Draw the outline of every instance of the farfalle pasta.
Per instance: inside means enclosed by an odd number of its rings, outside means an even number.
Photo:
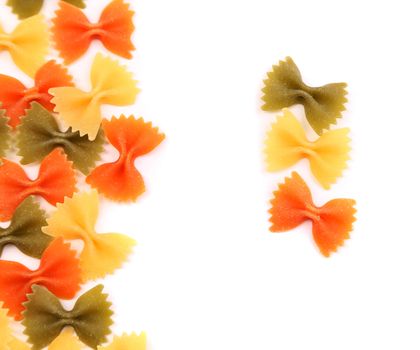
[[[15,246],[26,255],[36,258],[40,258],[47,247],[52,242],[52,237],[42,232],[42,228],[47,224],[45,213],[35,201],[32,197],[27,197],[17,208],[15,211],[10,224],[7,228],[0,228],[0,257],[3,250],[6,245],[13,245]]]
[[[274,192],[274,198],[271,202],[271,207],[270,211],[271,216],[270,221],[272,225],[270,229],[273,232],[282,232],[290,230],[298,226],[307,220],[312,221],[312,232],[315,242],[323,255],[327,257],[333,252],[336,252],[337,248],[343,244],[345,240],[349,238],[349,234],[352,230],[355,219],[355,201],[351,199],[334,199],[319,207],[314,204],[312,199],[311,192],[301,177],[295,171],[290,178],[286,178],[284,183],[279,185],[278,190]]]
[[[107,295],[103,293],[103,286],[99,285],[86,292],[77,300],[73,310],[69,311],[65,310],[55,295],[42,286],[34,285],[32,288],[33,293],[28,295],[28,302],[25,303],[24,319],[22,323],[25,327],[24,333],[28,336],[28,341],[32,346],[32,350],[40,350],[50,345],[62,332],[65,327],[72,327],[81,341],[91,348],[96,349],[100,345],[106,342],[107,336],[111,331],[112,319],[111,303],[107,299]]]
[[[48,350],[81,350],[86,348],[81,344],[81,342],[80,341],[75,334],[73,329],[69,328],[68,329],[64,329],[56,339],[48,346]]]
[[[0,275],[0,300],[9,311],[8,314],[18,320],[22,320],[23,303],[27,300],[27,296],[31,291],[32,285],[41,285],[45,287],[61,299],[73,299],[80,288],[81,278],[81,273],[78,260],[75,251],[71,250],[69,245],[64,243],[62,238],[58,238],[51,243],[44,252],[41,258],[40,265],[37,270],[32,271],[25,266],[19,263],[11,261],[0,261],[0,269],[2,272]]]
[[[106,136],[111,144],[117,149],[120,154],[119,158],[115,162],[103,164],[94,169],[86,179],[89,184],[107,197],[114,200],[121,201],[127,201],[134,200],[145,191],[145,186],[141,175],[136,168],[134,163],[137,157],[142,156],[150,152],[158,146],[164,139],[164,134],[161,134],[157,128],[153,127],[151,123],[147,123],[141,118],[136,120],[133,116],[127,117],[122,115],[118,118],[113,117],[111,121],[103,120],[103,126]]]
[[[8,121],[9,119],[5,117],[5,111],[1,109],[0,110],[0,157],[4,157],[8,148],[9,148],[10,136],[10,129],[8,126]],[[0,104],[0,109],[1,107],[1,102]]]
[[[110,344],[105,346],[99,346],[97,350],[146,350],[146,333],[141,333],[140,335],[134,334],[124,334],[121,336],[114,337]],[[65,329],[60,334],[47,348],[47,350],[83,350],[85,348],[74,333],[73,329]],[[0,342],[0,350],[31,350],[31,347],[23,342],[13,337],[7,341],[8,347],[2,348]]]
[[[20,122],[20,118],[25,115],[25,110],[30,107],[31,102],[36,101],[52,112],[55,106],[51,103],[52,96],[48,92],[50,88],[62,86],[73,86],[72,78],[68,73],[66,68],[52,60],[39,68],[35,75],[33,87],[28,88],[18,80],[12,77],[6,75],[0,74],[0,102],[6,111],[6,114],[9,118],[9,123],[12,127],[16,127]]]
[[[104,346],[100,346],[97,350],[146,350],[146,333],[141,333],[140,335],[134,334],[124,334],[121,336],[115,337],[110,345]]]
[[[7,316],[7,310],[3,308],[3,306],[1,302],[0,303],[0,350],[9,350],[9,345],[13,338],[9,320]]]
[[[112,0],[103,11],[98,22],[99,23],[91,23],[86,16],[80,9],[65,2],[61,2],[53,22],[52,32],[56,47],[64,61],[69,64],[81,57],[88,49],[92,41],[96,39],[101,41],[104,46],[111,52],[125,58],[131,58],[134,47],[131,41],[131,36],[134,30],[134,25],[132,19],[134,12],[129,10],[129,5],[121,0]]]
[[[82,282],[104,277],[121,267],[131,253],[136,242],[130,237],[116,233],[98,233],[95,228],[99,207],[99,191],[109,198],[120,201],[134,200],[145,191],[143,178],[135,166],[136,159],[149,153],[166,138],[159,130],[143,120],[123,116],[104,121],[101,111],[102,105],[125,106],[135,102],[139,90],[132,74],[116,61],[99,54],[95,56],[91,69],[91,91],[83,91],[75,87],[67,69],[53,60],[47,62],[49,39],[48,27],[43,17],[38,14],[45,0],[7,0],[7,4],[21,20],[13,32],[7,34],[0,25],[0,51],[7,51],[17,66],[33,79],[33,83],[25,84],[6,73],[0,75],[0,221],[11,221],[0,228],[0,259],[6,246],[13,246],[28,256],[39,259],[39,266],[33,270],[18,261],[0,260],[0,350],[82,350],[87,346],[96,350],[146,350],[146,335],[132,333],[110,338],[113,311],[101,284],[79,296],[72,310],[65,309],[59,299],[69,300],[76,297]],[[59,2],[52,30],[55,46],[66,63],[71,63],[83,56],[95,39],[112,53],[130,59],[135,48],[131,40],[134,31],[133,12],[126,0],[111,0],[101,14],[97,23],[92,23],[80,8],[85,8],[85,0],[65,0]],[[118,160],[95,167],[106,142],[102,121],[109,140],[119,153]],[[95,190],[77,194],[76,179],[80,175],[75,169],[90,176],[86,180]],[[22,322],[27,341],[23,341],[13,334],[11,324],[13,320]],[[40,198],[57,207],[48,219],[38,200]],[[40,163],[37,176],[27,173],[23,165]],[[72,249],[71,240],[80,240],[84,243],[78,251]],[[20,164],[6,158],[17,149]]]
[[[12,9],[13,13],[15,13],[21,19],[33,16],[39,13],[44,3],[44,0],[8,0],[7,3]],[[72,4],[81,8],[85,8],[85,4],[84,0],[61,0],[71,4]]]
[[[21,163],[26,164],[40,161],[53,150],[59,147],[63,149],[69,160],[73,162],[74,167],[86,175],[100,158],[100,154],[103,150],[105,140],[101,129],[94,140],[90,141],[87,136],[80,136],[79,132],[73,132],[69,130],[62,132],[59,127],[55,117],[49,112],[36,102],[32,102],[31,106],[18,129],[17,141],[18,155],[22,156]]]
[[[10,320],[7,315],[7,310],[3,308],[1,301],[0,304],[0,350],[31,350],[30,347],[23,342],[17,339],[13,334],[10,323]]]
[[[74,169],[72,167],[72,163],[68,161],[65,155],[61,149],[54,149],[41,163],[37,179],[31,180],[20,165],[6,159],[2,159],[0,166],[0,221],[7,221],[11,219],[16,209],[23,200],[31,195],[36,195],[41,196],[51,204],[54,205],[59,202],[62,202],[66,196],[71,196],[75,190],[76,181]]]
[[[124,334],[113,338],[109,345],[102,346],[98,346],[97,350],[146,350],[146,333],[137,334],[133,333],[131,334]],[[60,334],[47,348],[49,350],[83,350],[84,346],[77,337],[73,329],[65,329]],[[9,341],[9,346],[6,350],[30,350],[29,346],[22,342],[13,339]],[[1,345],[0,346],[0,350],[2,350]]]
[[[49,350],[81,350],[85,349],[85,348],[74,334],[74,331],[70,328],[62,331],[58,337],[54,339],[51,343],[46,349]],[[27,344],[15,338],[13,338],[8,344],[7,350],[31,350],[31,347]],[[1,345],[0,350],[2,350]]]
[[[328,131],[321,135],[317,140],[312,142],[307,139],[303,128],[294,115],[289,110],[283,109],[283,116],[277,118],[267,135],[265,151],[268,168],[269,171],[278,171],[288,168],[304,158],[308,158],[312,173],[324,188],[328,189],[342,173],[346,167],[346,163],[349,158],[350,146],[350,138],[348,137],[349,129],[345,128]]]
[[[95,225],[98,217],[99,201],[98,194],[95,190],[90,192],[77,193],[71,198],[66,198],[63,204],[57,204],[57,209],[47,221],[48,225],[44,228],[44,232],[55,237],[62,237],[67,240],[81,239],[84,243],[84,247],[80,255],[80,262],[84,281],[103,277],[121,266],[131,252],[136,242],[127,236],[115,233],[99,234],[95,231]]]
[[[346,83],[335,83],[329,84],[319,87],[311,87],[306,85],[302,80],[301,75],[297,67],[291,58],[287,57],[284,61],[280,61],[279,64],[274,66],[271,72],[267,73],[267,79],[264,80],[263,97],[264,104],[262,108],[267,111],[276,111],[286,107],[298,104],[303,104],[307,120],[317,134],[321,135],[325,129],[329,129],[331,124],[335,124],[337,118],[340,118],[342,113],[345,109],[344,105],[347,101],[346,96]]]
[[[92,65],[91,72],[91,80],[92,90],[88,93],[73,87],[60,87],[50,89],[50,92],[54,97],[51,102],[56,105],[54,111],[58,113],[66,125],[71,127],[73,131],[79,131],[81,136],[88,135],[89,140],[94,140],[99,132],[102,118],[101,113],[101,106],[104,104],[119,106],[129,105],[134,103],[139,90],[136,86],[136,82],[131,75],[125,68],[113,60],[100,54],[97,54]]]
[[[15,64],[24,72],[29,76],[33,77],[38,69],[45,61],[46,56],[48,52],[49,37],[48,27],[42,15],[36,15],[20,22],[12,33],[9,34],[5,32],[0,23],[0,51],[8,51]]]
[[[8,350],[31,350],[31,349],[27,344],[20,340],[14,337],[13,338],[9,343],[7,349]]]

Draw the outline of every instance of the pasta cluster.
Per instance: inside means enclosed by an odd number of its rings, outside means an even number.
[[[34,80],[30,87],[2,71],[0,78],[0,221],[10,221],[8,228],[0,228],[0,257],[6,245],[13,245],[23,253],[40,261],[35,271],[18,262],[0,260],[0,350],[48,349],[53,350],[94,348],[102,350],[146,350],[146,333],[118,335],[110,339],[113,312],[103,284],[97,285],[79,297],[71,311],[65,310],[59,299],[74,300],[84,284],[112,274],[126,262],[136,243],[132,237],[118,233],[98,233],[95,228],[100,212],[100,196],[119,202],[134,202],[146,189],[145,182],[135,164],[136,159],[153,151],[165,138],[164,134],[142,118],[119,116],[103,116],[102,105],[133,106],[140,91],[132,73],[115,58],[98,53],[92,62],[90,75],[91,87],[87,92],[76,85],[68,67],[58,62],[61,58],[68,65],[82,57],[94,40],[99,40],[110,53],[129,60],[135,48],[131,40],[134,31],[133,12],[124,0],[112,0],[103,10],[98,23],[91,23],[83,11],[86,2],[79,0],[68,0],[60,3],[52,21],[51,36],[60,58],[50,57],[50,29],[41,12],[44,1],[9,0],[7,4],[21,20],[13,32],[7,33],[0,27],[0,51],[6,51],[19,69]],[[102,155],[108,142],[120,153],[115,162],[102,162]],[[12,322],[21,322],[28,342],[24,342],[12,330]],[[38,176],[34,179],[27,174],[26,165],[39,164]],[[77,185],[80,178],[93,188],[81,193]],[[41,201],[47,201],[53,209],[44,211],[40,205]],[[76,239],[84,243],[78,250],[71,243]]]
[[[346,95],[346,83],[332,83],[317,87],[310,87],[303,82],[299,69],[291,58],[288,57],[272,68],[264,81],[262,109],[266,111],[281,111],[282,115],[277,117],[267,134],[264,149],[268,171],[273,172],[288,169],[303,159],[307,159],[313,175],[324,189],[329,189],[338,179],[346,168],[349,159],[350,147],[349,129],[345,128],[329,130],[345,109]],[[348,239],[355,220],[355,201],[350,199],[335,199],[318,208],[313,202],[309,188],[297,172],[293,172],[290,178],[286,178],[274,193],[269,212],[272,232],[282,232],[295,228],[308,219],[312,224],[312,235],[323,256],[328,256]],[[317,140],[309,140],[303,127],[293,113],[287,108],[299,104],[303,106],[308,123],[319,136]]]

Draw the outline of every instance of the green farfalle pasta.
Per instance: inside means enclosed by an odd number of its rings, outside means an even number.
[[[58,124],[53,115],[39,104],[37,102],[33,102],[25,117],[21,118],[21,123],[18,127],[17,146],[19,150],[18,155],[22,156],[21,164],[27,164],[40,161],[54,149],[58,147],[62,148],[77,169],[86,175],[100,158],[104,143],[104,137],[102,128],[94,141],[89,141],[87,134],[81,138],[79,133],[68,130],[64,132],[60,131]]]
[[[15,246],[25,254],[32,257],[39,258],[52,240],[52,237],[42,232],[42,227],[47,225],[45,213],[35,201],[32,197],[27,197],[19,206],[16,210],[8,228],[0,228],[0,256],[5,245],[10,244]]]
[[[4,157],[7,149],[9,145],[10,133],[10,129],[8,125],[8,118],[5,117],[5,112],[4,110],[0,110],[0,157]]]
[[[333,83],[318,87],[311,87],[305,84],[302,80],[300,72],[294,62],[290,57],[286,57],[285,61],[280,61],[279,64],[274,66],[271,72],[267,73],[267,79],[263,81],[265,85],[262,90],[264,94],[262,98],[264,102],[262,109],[268,111],[277,111],[296,104],[303,104],[307,120],[316,133],[320,136],[325,129],[328,130],[331,124],[335,124],[337,118],[340,118],[342,113],[345,109],[344,105],[347,101],[346,96],[346,83]]]
[[[37,285],[32,286],[33,293],[28,296],[28,300],[25,304],[24,319],[22,323],[25,328],[24,332],[28,337],[28,342],[33,345],[31,350],[39,350],[47,346],[58,337],[65,327],[69,327],[73,328],[80,340],[88,346],[95,349],[100,345],[107,341],[107,335],[111,333],[110,327],[113,323],[111,317],[113,313],[110,308],[111,303],[107,301],[107,295],[103,293],[103,285],[99,285],[93,288],[81,296],[77,301],[72,311],[66,311],[61,304],[57,297],[45,288]]]
[[[40,12],[44,2],[44,0],[8,0],[7,5],[11,7],[13,12],[21,19],[23,19],[35,15]],[[85,8],[85,4],[84,0],[61,0],[74,5],[81,8]]]

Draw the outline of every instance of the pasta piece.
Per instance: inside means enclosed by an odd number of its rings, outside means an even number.
[[[17,164],[8,160],[3,159],[0,165],[0,221],[7,221],[11,219],[16,209],[25,198],[31,195],[37,195],[41,196],[53,205],[64,200],[65,196],[71,196],[75,190],[76,181],[75,177],[75,173],[72,167],[72,163],[67,160],[65,155],[61,149],[54,149],[41,163],[37,180],[31,180],[22,168]]]
[[[95,24],[91,23],[82,11],[76,7],[63,2],[59,3],[60,9],[56,12],[56,16],[53,20],[53,26],[52,30],[57,49],[66,63],[69,64],[81,57],[88,49],[92,41],[96,39],[100,40],[107,49],[113,53],[128,59],[133,57],[130,51],[135,49],[131,41],[131,37],[134,30],[134,25],[132,19],[134,12],[129,10],[129,4],[123,2],[123,0],[114,0],[109,3],[100,16],[99,22]]]
[[[284,184],[279,185],[278,190],[274,192],[274,198],[271,202],[272,206],[269,212],[271,215],[270,221],[272,225],[270,229],[273,232],[282,232],[290,230],[298,226],[307,220],[312,221],[312,232],[315,242],[324,256],[328,257],[331,252],[336,252],[337,248],[343,244],[345,240],[349,238],[349,234],[352,230],[352,225],[355,220],[354,215],[356,211],[354,207],[355,201],[351,199],[335,199],[328,202],[321,207],[315,206],[309,189],[301,177],[294,171],[291,177],[286,179]]]
[[[57,297],[45,288],[34,284],[32,288],[33,293],[27,296],[29,301],[25,303],[24,319],[22,323],[26,327],[24,332],[28,337],[28,341],[32,346],[32,350],[39,350],[51,344],[61,333],[65,327],[69,327],[73,328],[80,340],[88,346],[94,349],[106,341],[107,335],[111,332],[112,318],[111,303],[107,301],[107,295],[103,293],[103,286],[99,285],[93,288],[81,296],[77,301],[72,311],[66,311],[61,304]]]
[[[105,134],[111,144],[119,151],[120,155],[117,161],[110,163],[103,164],[94,169],[86,179],[89,184],[110,199],[120,201],[127,201],[134,200],[145,191],[145,186],[141,175],[136,168],[134,163],[137,157],[142,156],[150,152],[155,148],[163,141],[165,136],[159,132],[157,128],[152,127],[151,123],[145,123],[143,119],[136,119],[132,116],[127,118],[123,115],[118,118],[113,117],[111,121],[104,120],[103,123]]]
[[[308,140],[302,127],[294,115],[288,110],[284,108],[282,117],[278,117],[267,136],[265,152],[267,157],[268,171],[274,171],[283,170],[295,164],[303,158],[307,158],[309,160],[311,171],[324,188],[327,189],[339,178],[346,167],[346,163],[349,158],[350,146],[349,147],[350,140],[348,136],[349,128],[344,128],[325,132],[316,141],[312,142]]]
[[[10,118],[9,122],[10,126],[15,127],[20,123],[20,118],[25,115],[25,110],[30,107],[31,102],[36,101],[52,112],[55,106],[51,103],[52,96],[48,92],[50,88],[62,86],[73,86],[72,77],[67,72],[66,68],[51,60],[42,66],[36,73],[34,80],[34,86],[30,88],[25,87],[21,82],[14,78],[9,76],[0,74],[0,102],[6,111],[6,115]]]
[[[27,345],[15,338],[12,334],[12,330],[10,326],[10,322],[7,316],[7,310],[2,308],[2,304],[0,302],[0,350],[31,350]],[[68,350],[73,350],[72,348]]]
[[[5,33],[0,24],[0,51],[4,50],[8,51],[16,65],[29,76],[33,77],[38,69],[45,61],[48,52],[49,42],[49,35],[47,23],[45,22],[44,17],[40,15],[36,15],[20,22],[13,32],[9,34]]]
[[[76,193],[73,198],[66,198],[63,204],[58,204],[56,210],[47,221],[48,225],[44,228],[44,232],[55,237],[62,237],[67,240],[81,239],[84,243],[84,247],[81,253],[80,258],[83,280],[85,281],[98,278],[101,278],[119,268],[127,258],[135,244],[134,240],[124,235],[115,233],[99,234],[95,231],[95,226],[98,215],[99,200],[97,191],[92,191],[89,193]]]
[[[1,302],[0,303],[0,350],[9,350],[9,345],[12,340],[13,340],[12,331],[10,327],[10,323],[8,318],[7,315],[7,310],[3,308],[3,306]]]
[[[25,343],[14,337],[13,338],[8,344],[8,348],[7,346],[6,350],[31,350],[31,348]],[[0,346],[0,350],[2,349]]]
[[[52,342],[48,348],[48,350],[80,350],[84,349],[80,342],[76,336],[73,329],[64,329],[58,337]]]
[[[73,163],[75,168],[86,174],[95,164],[100,158],[100,154],[103,150],[104,141],[103,131],[100,130],[95,140],[90,141],[86,135],[81,137],[79,133],[68,130],[64,132],[60,131],[58,124],[53,115],[36,102],[31,103],[31,109],[27,111],[27,115],[22,119],[22,123],[18,126],[17,146],[19,150],[18,155],[22,156],[21,164],[27,164],[39,161],[51,152],[58,147],[62,148],[68,157]]]
[[[3,308],[1,301],[0,304],[0,350],[31,350],[29,346],[24,343],[13,336],[12,331],[10,324],[9,318],[7,316],[7,310]],[[67,349],[70,350],[77,350],[75,349]],[[59,350],[65,350],[64,348]],[[54,349],[57,350],[59,349]]]
[[[5,117],[5,111],[0,109],[0,157],[4,157],[7,149],[9,148],[10,136],[10,129],[8,126],[8,118]],[[0,105],[1,107],[1,102]]]
[[[43,5],[44,0],[8,0],[7,3],[12,9],[13,13],[15,13],[21,19],[33,16],[39,13]],[[83,8],[85,7],[84,0],[62,0],[77,6]]]
[[[129,335],[125,334],[119,337],[115,337],[111,344],[107,346],[100,346],[97,350],[146,350],[146,334],[142,333],[139,335],[133,333]]]
[[[47,235],[41,231],[47,222],[45,213],[35,201],[32,197],[28,197],[17,207],[10,224],[8,228],[0,228],[0,257],[5,246],[11,244],[15,246],[25,254],[35,258],[40,258],[45,250],[52,240],[51,236]]]
[[[0,300],[3,301],[5,307],[9,310],[8,314],[18,320],[22,320],[22,313],[24,309],[23,304],[27,299],[27,294],[31,293],[31,286],[35,284],[44,286],[57,296],[63,299],[72,299],[76,294],[80,288],[81,278],[81,273],[78,260],[75,251],[71,250],[69,245],[64,243],[62,238],[58,238],[51,243],[44,252],[41,259],[39,268],[34,271],[29,270],[27,267],[19,263],[11,261],[0,261],[0,269],[2,272],[0,275]]]
[[[141,333],[140,335],[134,334],[129,335],[125,334],[119,337],[114,337],[113,341],[108,346],[99,346],[97,350],[146,350],[146,333]],[[60,334],[49,346],[47,350],[82,350],[83,347],[75,334],[73,329],[65,329]],[[4,350],[30,350],[30,347],[24,343],[19,341],[16,339],[12,339],[9,343],[9,347]],[[0,350],[2,349],[0,344]]]
[[[71,329],[64,329],[61,333],[50,345],[47,349],[50,350],[82,350],[85,348],[81,344],[77,337],[74,335],[74,331]],[[31,350],[31,348],[25,343],[15,338],[9,342],[7,350]],[[1,346],[0,350],[2,350]]]
[[[122,66],[115,61],[100,54],[97,54],[94,60],[91,71],[91,76],[92,92],[85,92],[73,87],[60,87],[50,89],[50,92],[54,97],[51,102],[56,105],[54,110],[59,113],[63,121],[75,131],[80,131],[80,136],[88,135],[89,140],[94,140],[100,128],[101,122],[101,105],[106,104],[119,106],[123,106],[133,104],[139,91],[136,86],[136,82],[128,71]]]
[[[264,82],[265,86],[262,90],[264,94],[263,98],[264,104],[262,109],[268,111],[276,111],[286,107],[298,104],[303,104],[307,120],[317,134],[321,135],[325,129],[329,129],[330,125],[336,123],[336,119],[341,117],[342,112],[346,109],[344,105],[347,101],[346,96],[347,93],[345,89],[348,84],[342,83],[335,83],[329,84],[319,87],[311,87],[306,85],[302,80],[301,75],[296,65],[290,57],[286,57],[285,61],[280,61],[278,65],[274,66],[272,71],[267,74],[267,78]]]

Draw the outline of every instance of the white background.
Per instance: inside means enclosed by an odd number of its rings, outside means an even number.
[[[139,241],[136,250],[125,267],[103,281],[113,303],[116,333],[146,330],[151,350],[289,350],[420,349],[420,256],[419,207],[420,185],[418,128],[420,118],[418,104],[420,73],[418,1],[387,1],[171,0],[130,1],[136,11],[135,58],[125,63],[135,73],[142,91],[135,106],[104,109],[104,117],[125,112],[153,121],[168,137],[161,147],[136,163],[144,176],[148,190],[136,204],[122,205],[103,200],[98,232],[117,231],[133,236]],[[350,126],[353,146],[349,168],[330,191],[325,191],[315,182],[304,161],[296,167],[312,189],[317,204],[339,196],[357,199],[358,219],[347,245],[327,259],[319,253],[311,237],[309,223],[287,233],[273,234],[268,231],[268,211],[272,190],[293,170],[272,174],[265,172],[262,151],[264,136],[276,114],[260,111],[262,81],[272,64],[289,55],[293,57],[307,83],[313,85],[342,81],[349,83],[349,103],[339,126]],[[69,67],[78,85],[87,89],[89,67],[95,53],[104,48],[93,44],[86,57]],[[14,68],[7,54],[0,54],[0,72],[15,76],[30,85],[31,80]],[[0,21],[8,30],[17,22],[1,0]],[[88,0],[87,12],[94,21],[107,1]],[[52,16],[56,1],[48,1],[43,13]],[[10,248],[2,258],[17,258],[16,252]],[[304,122],[302,108],[293,109]],[[108,160],[117,155],[109,152]]]

